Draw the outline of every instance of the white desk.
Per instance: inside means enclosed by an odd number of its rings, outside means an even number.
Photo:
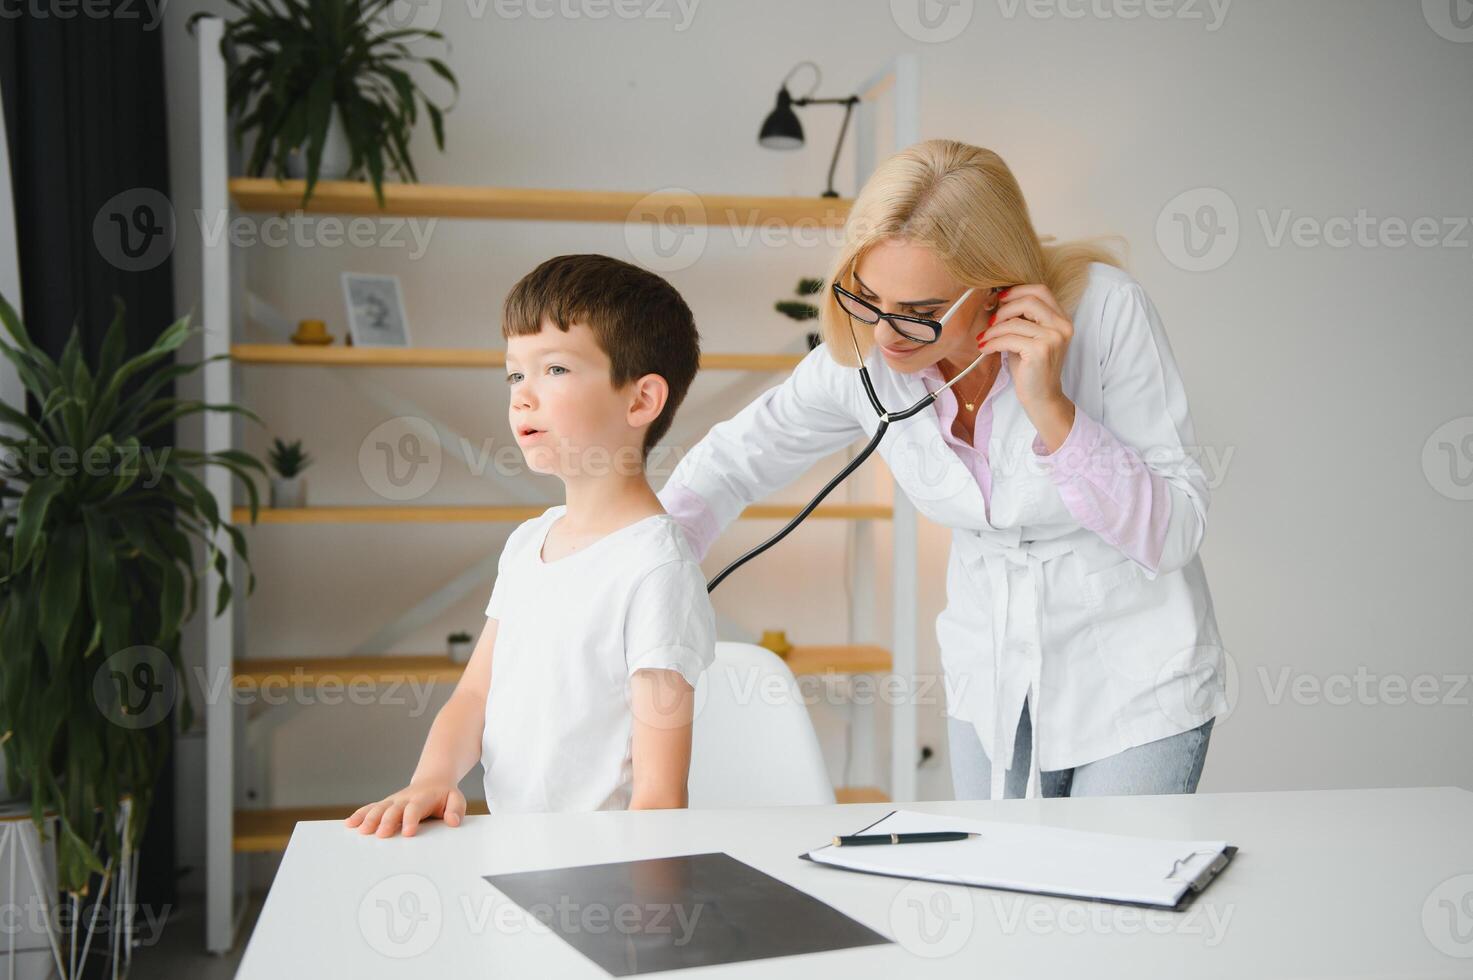
[[[827,977],[1106,978],[1473,976],[1473,794],[1455,787],[1171,796],[916,803],[912,809],[1112,832],[1229,841],[1242,850],[1187,912],[1172,913],[850,873],[800,860],[796,855],[870,823],[895,807],[885,804],[708,811],[661,811],[468,818],[458,829],[432,821],[414,838],[374,839],[327,821],[298,824],[241,962],[239,980],[285,980],[292,977],[597,978],[608,975],[484,882],[481,875],[720,850],[813,895],[896,941],[891,944],[656,974],[719,977]],[[416,894],[422,916],[416,928],[388,936],[387,908],[410,910]]]

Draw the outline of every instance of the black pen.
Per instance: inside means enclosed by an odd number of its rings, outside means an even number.
[[[837,836],[833,838],[833,846],[841,846],[884,844],[894,844],[959,841],[975,836],[981,836],[976,832],[927,832],[923,833],[879,834]]]

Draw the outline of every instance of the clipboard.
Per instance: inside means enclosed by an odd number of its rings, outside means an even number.
[[[840,866],[814,858],[813,853],[831,849],[834,845],[830,844],[798,855],[800,859],[839,871],[936,882],[1051,897],[1177,912],[1188,910],[1197,897],[1223,873],[1239,850],[1235,845],[1227,844],[1189,878],[1180,878],[1182,862],[1202,852],[1195,851],[1176,860],[1162,880],[1175,878],[1186,886],[1174,904],[1133,900],[1105,895],[1089,895],[1053,890],[1042,887],[1021,887],[989,882],[967,880],[957,875],[929,877],[925,875],[892,870]],[[964,846],[971,842],[959,842],[950,845],[922,844],[881,845],[855,850],[876,851],[923,847]],[[854,833],[864,833],[905,811],[894,810]],[[1042,828],[1065,837],[1081,833],[1063,828]],[[952,818],[924,815],[937,824],[957,822],[958,818]],[[963,821],[985,827],[986,821]],[[1121,835],[1095,835],[1129,840]],[[950,825],[931,829],[953,829]]]

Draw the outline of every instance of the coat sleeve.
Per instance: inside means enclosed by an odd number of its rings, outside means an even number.
[[[782,383],[762,393],[733,417],[717,424],[684,456],[658,495],[667,512],[683,527],[697,557],[704,557],[712,542],[748,505],[790,484],[813,464],[853,442],[866,431],[851,407],[853,402],[838,386],[861,384],[857,372],[834,362],[825,345],[819,345],[809,352]]]
[[[1143,568],[1148,578],[1183,567],[1196,555],[1204,536],[1211,492],[1196,455],[1195,435],[1183,384],[1157,310],[1138,283],[1121,286],[1105,304],[1102,328],[1102,417],[1096,420],[1077,407],[1074,423],[1065,441],[1052,455],[1038,438],[1033,447],[1074,517]]]

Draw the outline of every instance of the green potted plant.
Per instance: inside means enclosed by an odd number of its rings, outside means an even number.
[[[805,299],[794,300],[779,300],[773,305],[776,311],[800,323],[817,318],[819,314],[817,306]],[[799,280],[795,292],[800,297],[814,296],[823,289],[823,280],[819,278],[804,278]],[[820,343],[820,335],[816,332],[811,332],[806,335],[810,351]]]
[[[249,176],[261,176],[270,162],[275,176],[305,176],[302,207],[310,200],[318,180],[324,176],[360,178],[366,168],[381,209],[385,205],[382,187],[385,171],[391,167],[404,182],[419,180],[408,151],[410,133],[418,121],[420,103],[429,118],[437,148],[444,150],[444,113],[452,107],[431,102],[412,77],[411,70],[422,64],[458,92],[458,79],[441,59],[416,56],[409,45],[427,39],[444,42],[441,32],[410,27],[396,28],[387,21],[391,0],[227,0],[242,16],[225,24],[221,48],[229,63],[232,49],[239,57],[227,77],[227,104],[235,119],[234,134],[237,148],[248,133],[255,139],[246,169]],[[202,12],[188,18],[190,30],[199,17],[212,15]]]
[[[156,452],[146,444],[152,434],[191,414],[218,410],[257,418],[246,409],[158,395],[162,387],[206,362],[169,364],[166,359],[192,334],[187,315],[164,330],[148,350],[125,361],[124,307],[120,299],[96,359],[87,359],[75,328],[56,362],[32,342],[14,309],[0,295],[0,321],[14,345],[0,337],[0,348],[40,407],[37,419],[0,401],[0,420],[8,424],[0,467],[0,521],[0,733],[9,792],[29,786],[31,823],[43,838],[54,819],[56,848],[55,885],[71,899],[73,916],[61,916],[63,950],[87,925],[76,909],[97,877],[99,901],[125,849],[136,851],[141,842],[156,779],[167,757],[173,710],[186,730],[193,719],[180,661],[180,627],[199,605],[192,537],[206,545],[206,562],[224,574],[228,561],[222,531],[249,568],[246,540],[194,470],[221,465],[246,483],[253,523],[259,506],[252,471],[266,471],[258,459],[239,451],[204,453],[170,446]],[[214,600],[217,616],[232,598],[227,577]]]
[[[449,634],[447,640],[449,658],[455,663],[465,663],[469,661],[473,648],[472,635],[464,631],[457,631]]]
[[[312,462],[311,457],[302,450],[301,439],[288,444],[279,438],[275,438],[267,455],[277,475],[270,479],[270,504],[272,508],[306,507],[306,481],[300,474]]]

